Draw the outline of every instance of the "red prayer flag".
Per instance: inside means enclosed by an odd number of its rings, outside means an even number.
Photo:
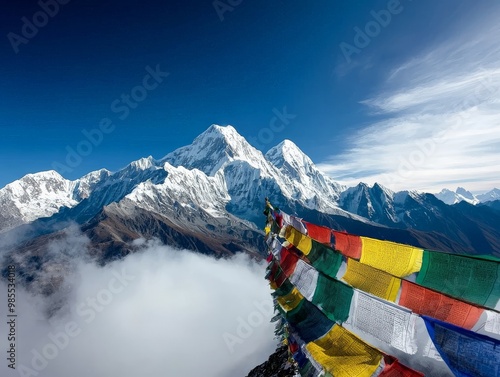
[[[283,247],[281,251],[280,265],[286,276],[289,277],[294,271],[299,258],[296,254],[284,247]]]
[[[350,234],[342,232],[332,230],[332,234],[334,235],[335,239],[335,249],[341,253],[346,256],[354,259],[359,260],[361,257],[362,244],[360,236]]]
[[[398,360],[391,356],[384,356],[384,360],[386,364],[382,372],[378,377],[424,377],[424,374],[409,368],[399,362]]]
[[[317,225],[307,222],[304,221],[307,230],[308,236],[317,241],[321,243],[330,245],[331,241],[331,229],[326,227]]]
[[[400,305],[410,309],[414,312],[420,315],[425,315],[470,330],[476,324],[484,310],[483,309],[470,304],[447,296],[443,294],[404,280],[403,279],[401,295],[399,302]]]

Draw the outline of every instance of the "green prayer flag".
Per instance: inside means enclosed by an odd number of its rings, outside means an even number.
[[[341,323],[348,319],[353,293],[353,288],[337,280],[328,277],[322,274],[319,274],[317,285],[312,301],[329,319]]]
[[[291,283],[289,279],[286,279],[280,287],[275,290],[272,294],[273,297],[279,297],[284,296],[288,294],[292,291],[294,287],[292,283]]]
[[[424,250],[421,270],[418,274],[416,283],[421,285],[466,301],[494,309],[500,296],[500,263],[493,260],[489,260],[481,258],[452,254]]]
[[[342,261],[342,255],[334,250],[312,239],[312,247],[310,252],[307,256],[312,266],[316,268],[320,272],[333,278],[335,277],[340,268]]]

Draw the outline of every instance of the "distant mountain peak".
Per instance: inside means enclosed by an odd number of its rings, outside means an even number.
[[[477,199],[481,201],[482,203],[491,201],[500,200],[500,189],[496,188],[493,189],[483,194],[477,195]]]
[[[156,162],[154,158],[150,156],[146,158],[141,158],[129,164],[129,166],[139,170],[145,170],[149,169],[154,166],[156,166]]]
[[[462,187],[457,187],[456,192],[457,194],[462,196],[465,198],[473,200],[475,199],[474,195],[469,191]]]
[[[480,202],[480,200],[474,196],[471,192],[462,187],[457,187],[456,191],[453,191],[446,188],[442,189],[439,193],[433,195],[446,204],[451,205],[464,201],[474,205]]]

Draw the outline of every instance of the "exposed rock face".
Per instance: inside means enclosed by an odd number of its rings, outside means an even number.
[[[286,346],[284,346],[277,349],[276,352],[271,355],[267,361],[251,370],[247,377],[291,377],[298,376],[297,372],[292,364],[288,360],[288,350]]]

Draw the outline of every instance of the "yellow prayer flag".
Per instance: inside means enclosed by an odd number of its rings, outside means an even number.
[[[370,377],[377,369],[382,359],[382,353],[364,342],[356,336],[339,325],[334,325],[332,329],[323,337],[307,344],[306,348],[313,358],[327,371],[336,377]]]
[[[362,243],[362,252],[360,262],[399,277],[404,277],[416,272],[420,271],[422,265],[423,249],[387,241],[383,241],[365,237],[361,237]]]
[[[342,279],[350,285],[365,292],[372,294],[376,296],[390,301],[395,302],[402,281],[383,271],[377,269],[368,265],[365,265],[352,259],[348,259],[347,266],[347,270]]]
[[[284,296],[278,297],[277,300],[281,307],[287,312],[292,310],[297,307],[304,297],[303,296],[298,290],[295,286],[292,291],[288,294]]]
[[[289,242],[306,255],[310,253],[312,246],[312,239],[309,237],[301,233],[297,230],[291,226],[286,227],[285,238]]]

